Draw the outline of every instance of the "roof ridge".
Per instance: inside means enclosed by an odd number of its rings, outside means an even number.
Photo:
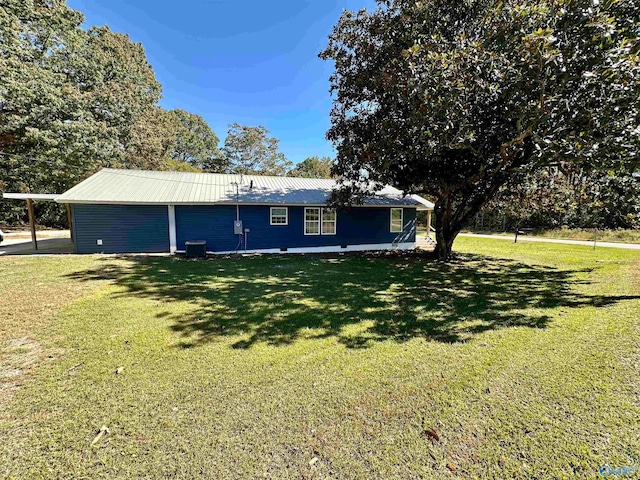
[[[187,172],[175,170],[161,170],[139,169],[130,169],[120,168],[104,167],[95,173],[98,173],[102,171],[127,172],[133,173],[137,172],[144,173],[175,173],[187,175],[187,174],[206,175],[237,176],[285,179],[293,179],[307,181],[327,181],[336,182],[336,179],[328,178],[319,178],[299,177],[283,175],[264,175],[252,173],[248,174],[242,173],[231,173],[209,172]]]

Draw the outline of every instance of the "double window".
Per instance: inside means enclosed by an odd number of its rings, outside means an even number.
[[[288,207],[270,207],[270,225],[288,225]]]
[[[329,209],[313,207],[305,207],[304,232],[305,235],[336,235],[337,214],[335,209]]]
[[[403,231],[403,208],[390,208],[390,232],[395,233],[399,233]]]

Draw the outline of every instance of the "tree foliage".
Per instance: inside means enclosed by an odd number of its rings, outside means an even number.
[[[174,149],[179,125],[174,115],[158,106],[151,106],[140,113],[131,127],[124,161],[119,164],[126,168],[162,170],[168,168],[168,162],[170,155]]]
[[[176,118],[178,127],[175,133],[175,139],[173,150],[170,154],[171,159],[185,162],[201,170],[216,172],[222,172],[225,166],[218,146],[219,140],[217,136],[205,120],[201,116],[180,109],[176,109],[171,112]]]
[[[269,137],[269,131],[263,126],[254,127],[244,126],[235,123],[230,125],[224,145],[222,149],[227,169],[230,173],[247,174],[286,175],[291,166],[291,162],[286,159],[285,155],[278,150],[279,141],[275,138]]]
[[[632,175],[589,169],[570,163],[564,163],[558,166],[545,167],[503,187],[496,197],[487,204],[485,210],[506,215],[517,224],[549,229],[563,227],[575,228],[624,229],[640,228],[640,180]]]
[[[217,153],[217,138],[200,117],[183,112],[168,112],[157,105],[162,90],[147,59],[142,45],[132,42],[127,35],[112,32],[108,27],[81,28],[84,19],[81,13],[68,7],[63,0],[35,1],[5,0],[0,12],[0,191],[62,192],[103,167],[154,169],[183,169],[176,161],[184,159],[199,167],[212,167],[208,163]],[[14,222],[25,218],[24,205],[13,202],[0,202],[0,221]],[[46,223],[57,223],[64,219],[60,207],[37,204],[39,219]]]
[[[514,176],[535,172],[543,167],[568,162],[614,172],[632,171],[638,165],[640,137],[639,115],[640,81],[639,55],[640,5],[636,0],[467,0],[433,0],[426,2],[403,0],[379,0],[376,11],[344,12],[320,57],[336,62],[330,85],[335,96],[328,138],[334,142],[338,153],[334,173],[344,179],[342,188],[334,197],[335,203],[356,202],[371,189],[391,182],[408,193],[421,193],[435,199],[437,256],[447,258],[458,231]]]
[[[289,173],[290,176],[299,177],[325,179],[331,178],[331,171],[333,164],[333,160],[329,157],[322,157],[312,156],[314,157],[309,157],[296,165]]]

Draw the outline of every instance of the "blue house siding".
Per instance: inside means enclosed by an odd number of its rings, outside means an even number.
[[[404,208],[404,231],[400,233],[390,233],[390,207],[355,207],[347,211],[337,211],[336,235],[304,235],[304,207],[288,207],[288,225],[270,225],[270,205],[240,206],[240,218],[243,222],[243,228],[249,229],[247,244],[249,250],[262,249],[329,246],[415,242],[416,208]],[[234,251],[238,246],[238,236],[233,234],[233,223],[236,218],[236,206],[184,206],[176,205],[177,250],[184,250],[186,240],[206,240],[208,251]]]
[[[74,241],[77,253],[146,253],[169,252],[168,209],[166,205],[149,206],[145,205],[109,205],[75,204],[72,208],[74,231]],[[97,245],[97,239],[102,239],[102,245]]]

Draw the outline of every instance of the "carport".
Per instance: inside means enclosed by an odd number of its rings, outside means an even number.
[[[22,193],[3,193],[3,198],[7,199],[26,200],[32,242],[34,250],[38,250],[38,246],[35,225],[35,218],[33,204],[34,200],[43,201],[55,201],[59,194],[44,194]],[[70,208],[68,204],[66,206],[70,232],[72,242],[73,240],[73,228]]]

